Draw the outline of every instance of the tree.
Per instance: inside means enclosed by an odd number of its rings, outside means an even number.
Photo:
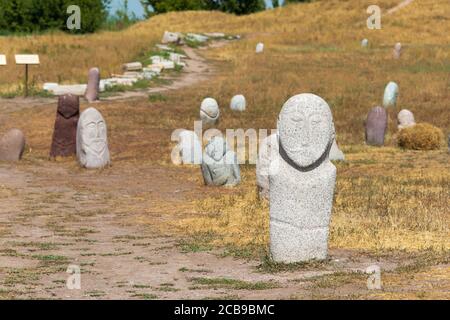
[[[219,10],[240,15],[247,14],[262,10],[265,8],[264,0],[140,0],[146,12],[147,16],[151,16],[155,14],[163,13],[171,11],[196,10]]]
[[[66,22],[69,16],[66,11],[70,5],[76,5],[80,7],[81,11],[81,30],[75,30],[70,32],[85,33],[94,32],[100,28],[105,21],[108,15],[107,9],[110,4],[111,0],[11,0],[0,0],[0,31],[5,32],[37,32],[52,29],[57,29],[69,32],[66,26]]]

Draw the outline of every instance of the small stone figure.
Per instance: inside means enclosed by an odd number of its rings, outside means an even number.
[[[388,116],[385,108],[378,106],[371,109],[367,117],[365,124],[365,139],[367,145],[378,146],[383,146],[388,123]]]
[[[239,163],[238,165],[236,153],[231,150],[229,150],[226,142],[221,136],[215,136],[210,140],[205,149],[203,156],[203,161],[201,167],[202,172],[205,184],[207,185],[222,186],[226,186],[230,187],[238,185],[241,181]]]
[[[88,77],[88,81],[87,88],[85,94],[85,99],[90,103],[92,103],[99,100],[100,82],[100,72],[98,68],[91,68],[89,72]]]

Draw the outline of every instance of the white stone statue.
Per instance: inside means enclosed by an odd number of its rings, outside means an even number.
[[[335,138],[335,130],[331,110],[327,103],[321,98],[312,94],[300,94],[289,99],[283,107],[278,120],[278,129],[280,149],[279,169],[277,174],[269,176],[270,186],[270,246],[273,259],[277,262],[292,263],[326,258],[328,251],[328,238],[336,176],[336,169],[329,159],[329,152]]]
[[[263,53],[264,51],[264,44],[262,43],[258,43],[256,47],[256,53]]]
[[[229,150],[226,141],[220,136],[215,136],[208,142],[203,155],[203,161],[201,167],[205,185],[226,186],[231,187],[239,184],[241,180],[240,174],[240,170],[236,154],[231,150]]]
[[[81,166],[90,169],[95,169],[102,168],[110,164],[110,155],[108,147],[107,130],[106,122],[100,113],[94,108],[88,108],[82,113],[78,122],[77,133],[77,139],[76,143],[77,147],[77,157]]]
[[[410,110],[404,109],[400,111],[397,117],[398,119],[398,130],[404,129],[410,127],[415,126],[416,124],[415,120],[414,115]]]
[[[279,166],[279,149],[278,136],[276,133],[267,137],[260,142],[259,148],[258,159],[256,165],[256,180],[258,188],[260,198],[269,199],[269,192],[270,188],[269,181],[269,176],[277,174]]]
[[[207,98],[202,101],[202,103],[200,109],[200,118],[203,124],[205,125],[209,125],[211,126],[216,124],[219,120],[220,115],[220,111],[219,106],[216,100],[212,98]]]
[[[233,97],[230,103],[230,109],[234,111],[237,111],[242,112],[246,110],[246,99],[244,95],[237,95]]]

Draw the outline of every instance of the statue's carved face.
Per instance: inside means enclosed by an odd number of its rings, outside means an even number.
[[[100,156],[104,153],[107,148],[107,131],[105,122],[103,118],[100,113],[96,112],[90,112],[89,115],[83,118],[81,123],[82,127],[81,128],[82,146],[85,152],[89,151],[93,153],[98,156]]]
[[[320,160],[329,149],[334,138],[334,126],[330,109],[327,103],[319,97],[311,94],[302,94],[293,97],[286,102],[280,114],[279,121],[279,130],[280,144],[288,157],[297,165],[303,168],[310,167]]]

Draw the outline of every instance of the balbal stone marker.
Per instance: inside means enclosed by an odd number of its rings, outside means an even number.
[[[202,174],[206,185],[223,186],[227,186],[231,187],[239,184],[241,180],[240,173],[240,169],[235,152],[229,150],[226,142],[221,136],[215,136],[208,142],[203,155],[203,161],[201,167]]]
[[[91,68],[89,72],[88,77],[88,81],[87,88],[85,94],[85,99],[90,103],[94,102],[99,100],[100,82],[100,72],[98,68]]]
[[[386,108],[391,107],[395,107],[397,103],[397,100],[399,92],[399,88],[396,82],[389,82],[385,89],[384,93],[383,102],[383,106]]]
[[[258,188],[259,196],[264,199],[269,199],[269,192],[270,188],[269,181],[269,176],[277,174],[278,167],[279,161],[279,153],[278,134],[272,134],[261,141],[256,166],[256,180]]]
[[[402,44],[399,42],[395,44],[393,52],[394,59],[399,59],[401,57],[402,49]]]
[[[179,138],[178,149],[180,154],[181,162],[184,164],[193,164],[200,165],[202,162],[202,146],[199,138],[194,131],[184,130],[179,134]]]
[[[335,137],[335,130],[331,110],[327,103],[321,98],[312,94],[301,94],[291,98],[286,102],[281,111],[278,122],[278,128],[280,148],[280,159],[278,174],[269,176],[270,186],[270,246],[272,257],[276,262],[289,263],[326,259],[328,252],[328,240],[329,228],[336,178],[336,169],[329,159],[329,152]]]
[[[212,98],[207,98],[203,100],[203,101],[200,108],[200,118],[202,121],[204,125],[213,125],[217,123],[219,119],[220,115],[220,111],[219,106],[216,100]]]
[[[236,111],[242,112],[245,111],[246,107],[246,98],[242,95],[237,95],[232,98],[230,105],[231,110]]]
[[[361,43],[361,45],[363,48],[367,48],[369,44],[369,40],[367,39],[363,39]]]
[[[262,43],[258,43],[256,47],[256,53],[263,53],[264,49],[264,44]]]
[[[107,128],[106,123],[99,111],[94,108],[87,108],[81,115],[78,124],[76,146],[78,160],[81,166],[88,169],[96,169],[105,167],[110,164],[110,156],[107,137]]]
[[[0,140],[0,161],[5,161],[12,162],[19,161],[22,157],[25,147],[25,137],[22,131],[18,129],[10,129]]]
[[[58,97],[58,104],[53,136],[50,154],[51,158],[72,156],[76,154],[76,136],[79,117],[79,97],[71,94],[67,94]]]
[[[388,116],[385,108],[378,106],[370,110],[365,123],[365,139],[367,145],[378,146],[383,146],[388,123]]]
[[[410,127],[416,125],[415,119],[413,114],[410,110],[404,109],[400,111],[397,117],[398,119],[398,128],[399,130]]]

